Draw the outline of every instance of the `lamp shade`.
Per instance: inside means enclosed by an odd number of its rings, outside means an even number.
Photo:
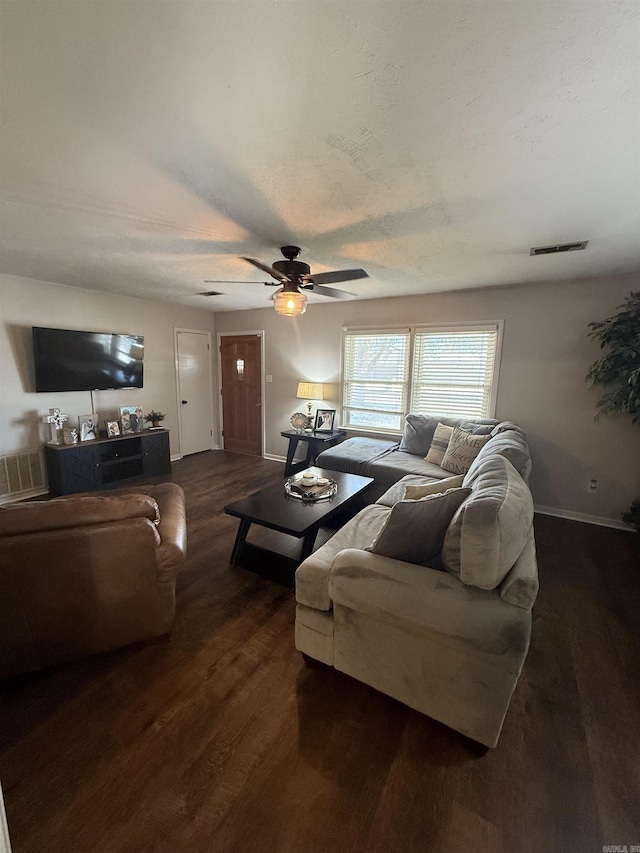
[[[275,293],[273,297],[274,305],[276,313],[286,316],[299,316],[306,312],[307,296],[303,293],[296,291],[288,291],[282,290]]]
[[[298,385],[296,397],[299,398],[309,400],[323,400],[323,385],[319,383],[304,382],[300,381]]]

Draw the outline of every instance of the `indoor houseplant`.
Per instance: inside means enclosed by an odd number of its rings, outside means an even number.
[[[145,421],[150,421],[153,427],[158,427],[160,424],[166,417],[165,413],[154,411],[156,410],[152,410],[147,414],[145,416]]]
[[[640,291],[631,294],[619,308],[618,313],[602,321],[590,323],[590,337],[600,342],[601,348],[609,351],[591,365],[586,377],[587,386],[598,384],[611,388],[600,399],[597,404],[602,414],[620,413],[630,415],[633,423],[640,423]],[[640,514],[640,497],[632,503],[629,511],[622,516],[624,521],[638,529]]]

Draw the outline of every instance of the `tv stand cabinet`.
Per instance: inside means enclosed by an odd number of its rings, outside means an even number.
[[[133,478],[145,476],[149,477],[165,474],[171,471],[168,430],[157,430],[104,439],[97,439],[72,445],[45,445],[45,454],[50,494],[56,496],[108,488]]]

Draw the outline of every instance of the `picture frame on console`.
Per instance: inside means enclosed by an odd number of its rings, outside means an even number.
[[[318,409],[316,412],[314,431],[319,432],[333,432],[336,412],[336,410],[322,409]]]
[[[106,425],[107,435],[109,438],[119,436],[120,434],[120,427],[118,421],[105,421]]]
[[[120,408],[121,434],[132,434],[142,432],[144,425],[144,415],[141,406],[128,406]]]
[[[78,418],[80,440],[81,442],[97,439],[97,418],[95,414],[90,415],[83,415]]]

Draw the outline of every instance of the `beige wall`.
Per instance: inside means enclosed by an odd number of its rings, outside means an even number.
[[[587,339],[587,322],[609,316],[639,282],[637,275],[389,299],[311,304],[303,318],[280,318],[270,309],[215,314],[215,331],[265,330],[265,372],[274,378],[265,388],[266,454],[284,457],[287,443],[280,435],[291,413],[305,408],[295,395],[297,381],[302,378],[333,384],[333,395],[323,405],[338,409],[341,335],[343,325],[368,326],[505,319],[497,417],[514,420],[525,428],[531,445],[534,465],[531,483],[537,505],[588,518],[618,520],[633,498],[640,494],[640,430],[626,418],[611,417],[593,421],[600,389],[587,389],[584,384],[585,371],[599,353],[598,345]],[[0,454],[36,448],[47,434],[39,419],[55,404],[74,418],[91,410],[89,393],[34,394],[30,337],[31,325],[108,329],[145,335],[145,388],[140,390],[97,392],[95,401],[101,419],[114,417],[119,406],[135,403],[167,411],[172,454],[178,454],[173,327],[214,330],[214,314],[166,303],[123,298],[10,276],[0,276]],[[586,492],[589,479],[599,480],[596,495]]]
[[[335,383],[332,400],[324,402],[328,408],[338,408],[341,332],[344,325],[368,326],[505,319],[504,336],[496,417],[520,423],[527,433],[533,456],[532,488],[536,505],[579,517],[620,521],[620,515],[640,493],[640,428],[633,427],[629,418],[611,417],[593,421],[601,389],[587,389],[583,381],[589,365],[600,353],[598,345],[587,338],[588,323],[611,315],[632,289],[638,289],[638,276],[623,276],[408,297],[309,305],[306,315],[295,319],[278,317],[272,309],[216,314],[217,332],[264,329],[266,349],[266,371],[274,380],[265,387],[266,452],[280,457],[286,453],[286,441],[278,433],[287,427],[290,414],[305,407],[294,395],[298,379]],[[586,484],[594,477],[598,482],[597,492],[589,495]]]
[[[40,420],[54,405],[69,415],[72,424],[77,426],[77,416],[91,412],[90,392],[34,393],[31,329],[34,325],[140,334],[145,336],[144,389],[94,392],[95,405],[103,428],[105,419],[117,419],[119,406],[141,404],[146,412],[152,408],[165,412],[167,417],[163,424],[170,428],[171,455],[179,454],[177,402],[174,359],[174,326],[214,332],[214,314],[181,307],[174,304],[126,298],[3,274],[0,278],[0,455],[37,448],[48,436],[47,428]]]

